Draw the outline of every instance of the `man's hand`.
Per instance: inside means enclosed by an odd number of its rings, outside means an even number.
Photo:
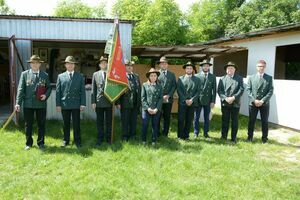
[[[158,110],[156,107],[153,111],[153,114],[155,114],[159,111]]]
[[[20,105],[16,104],[15,106],[15,110],[18,112],[20,112]]]
[[[86,106],[82,105],[80,107],[80,111],[84,111],[85,107]]]
[[[47,100],[46,99],[46,94],[45,96],[44,94],[40,96],[40,100],[43,101]]]
[[[61,106],[57,106],[56,108],[57,112],[61,112]]]
[[[154,113],[153,109],[149,108],[147,110],[149,114],[152,114],[150,115],[154,114]]]
[[[117,110],[118,109],[121,109],[121,105],[119,104],[120,105],[116,105]]]
[[[93,103],[92,105],[92,109],[95,110],[96,108],[96,103]]]
[[[234,102],[235,98],[236,97],[228,97],[224,100],[229,104],[232,104]]]
[[[264,101],[260,100],[255,100],[254,103],[256,107],[261,107],[263,105]]]
[[[164,102],[168,102],[169,100],[169,95],[164,95],[163,98]]]
[[[211,109],[214,108],[215,104],[216,103],[210,103],[210,107]]]
[[[191,106],[193,102],[193,100],[189,99],[190,100],[186,100],[186,105]]]

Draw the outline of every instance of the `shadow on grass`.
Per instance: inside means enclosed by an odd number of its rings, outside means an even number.
[[[52,154],[58,153],[71,154],[77,154],[86,157],[93,155],[93,150],[106,151],[110,149],[114,152],[122,151],[124,142],[121,139],[121,134],[120,121],[119,117],[115,117],[114,138],[114,143],[111,145],[105,143],[99,147],[95,147],[97,139],[96,122],[91,120],[82,120],[81,123],[82,148],[78,149],[74,147],[61,148],[60,146],[47,146],[43,153]],[[198,153],[203,149],[202,144],[204,143],[214,145],[232,145],[231,141],[224,141],[217,137],[213,137],[219,132],[221,136],[221,114],[217,112],[218,113],[214,113],[213,117],[210,123],[210,130],[213,134],[210,139],[199,137],[196,140],[192,139],[188,142],[184,141],[180,141],[176,138],[177,134],[177,115],[172,115],[171,126],[170,128],[172,133],[171,137],[166,137],[162,136],[158,138],[158,143],[156,147],[158,149],[173,151],[181,151],[185,153]],[[48,120],[46,126],[46,143],[47,141],[47,137],[62,141],[63,137],[63,125],[62,121]],[[240,115],[239,118],[239,132],[247,132],[248,117]],[[12,132],[18,130],[24,133],[24,123],[20,122],[21,126],[17,127],[11,124],[5,129]],[[300,147],[295,145],[282,143],[275,140],[269,140],[268,143],[280,146],[287,146],[296,148],[300,148]],[[140,138],[140,134],[137,134],[136,139],[128,142],[131,145],[139,145],[144,148],[141,144]],[[137,133],[141,133],[141,119],[138,119]],[[257,120],[255,128],[256,130],[260,130],[260,120]],[[261,144],[261,140],[255,138],[252,144]],[[238,143],[247,141],[245,139],[238,137]],[[148,138],[151,137],[150,125],[148,131]],[[37,130],[36,123],[33,128],[35,135]],[[194,135],[192,126],[190,136]],[[199,127],[203,128],[203,122]],[[270,128],[275,128],[274,126],[270,125]],[[173,134],[176,134],[175,138]],[[229,136],[230,138],[230,131]]]

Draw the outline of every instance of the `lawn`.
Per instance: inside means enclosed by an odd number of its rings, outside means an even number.
[[[150,145],[144,146],[138,141],[124,142],[120,141],[119,120],[116,120],[116,141],[112,146],[104,145],[98,149],[94,147],[96,140],[96,126],[94,121],[82,121],[82,134],[83,146],[79,151],[73,145],[64,149],[60,147],[62,140],[62,123],[58,121],[47,121],[46,149],[42,151],[35,147],[28,151],[24,151],[24,145],[25,139],[22,128],[16,128],[11,125],[5,132],[0,133],[0,199],[179,199],[296,199],[300,198],[300,164],[299,147],[292,145],[285,145],[272,140],[267,144],[260,144],[260,133],[256,133],[254,143],[246,143],[247,117],[240,116],[240,127],[238,135],[239,139],[237,145],[232,145],[228,142],[219,141],[221,121],[219,110],[215,109],[216,113],[213,117],[211,124],[211,139],[198,138],[189,142],[180,141],[176,140],[177,120],[173,116],[170,138],[161,138],[155,148]],[[285,159],[291,154],[296,155],[296,160]],[[300,141],[297,139],[293,139],[289,142]],[[36,132],[34,138],[36,141]]]

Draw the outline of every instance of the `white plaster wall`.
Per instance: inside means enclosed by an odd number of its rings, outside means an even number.
[[[300,81],[278,80],[274,80],[274,94],[271,99],[270,110],[270,114],[269,121],[273,123],[281,125],[300,130],[300,86]],[[248,58],[247,75],[250,75],[256,73],[256,62],[261,59],[264,59],[267,63],[266,73],[274,77],[275,68],[276,52],[276,46],[282,46],[287,45],[296,44],[300,43],[300,33],[297,34],[288,35],[277,37],[267,38],[262,38],[259,40],[255,40],[238,43],[230,44],[233,46],[240,46],[248,48]],[[242,103],[240,113],[248,116],[248,99],[246,89],[242,98]],[[220,100],[217,98],[218,106],[220,106]],[[243,80],[246,85],[247,82],[247,78]]]

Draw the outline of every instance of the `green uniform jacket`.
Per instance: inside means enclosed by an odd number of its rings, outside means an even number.
[[[215,103],[216,99],[216,89],[217,91],[216,77],[214,74],[208,73],[206,80],[205,79],[205,75],[204,73],[200,73],[195,75],[196,76],[200,79],[200,84],[201,88],[199,98],[199,105],[210,105],[210,103]]]
[[[96,103],[96,107],[103,108],[105,108],[112,107],[112,104],[110,102],[104,95],[105,81],[103,77],[103,72],[101,69],[93,74],[92,83],[91,104],[92,102],[92,104]]]
[[[185,101],[190,99],[194,101],[193,102],[192,106],[198,106],[199,95],[200,93],[201,88],[200,83],[200,79],[194,75],[189,78],[185,75],[179,77],[177,85],[177,91],[179,99],[178,104],[181,105],[186,105]]]
[[[173,96],[176,89],[177,84],[176,83],[176,78],[174,73],[168,70],[166,75],[163,74],[162,70],[160,70],[160,76],[158,77],[158,81],[161,85],[163,89],[163,95],[169,95],[169,101],[166,103],[173,103]]]
[[[221,78],[218,85],[218,94],[221,100],[221,105],[224,106],[229,106],[240,107],[240,99],[244,91],[243,79],[240,75],[236,74],[232,78],[226,75],[222,77]],[[234,96],[235,98],[234,102],[231,105],[229,104],[225,101],[226,97],[231,97]]]
[[[163,96],[162,88],[160,84],[151,85],[149,82],[144,82],[146,83],[143,83],[141,94],[142,108],[143,110],[147,110],[149,108],[153,109],[158,108],[156,109],[161,110],[162,106]]]
[[[75,71],[71,80],[69,76],[69,73],[65,72],[58,75],[56,86],[56,106],[61,106],[62,109],[79,109],[81,105],[84,106],[86,105],[86,96],[85,85],[83,76],[79,73]]]
[[[47,100],[51,93],[51,88],[48,74],[42,71],[39,72],[38,79],[35,79],[35,75],[33,74],[31,69],[21,72],[21,76],[19,82],[16,100],[16,104],[17,104],[21,106],[23,102],[23,107],[28,108],[46,108],[47,106]],[[45,92],[46,97],[47,97],[45,101],[38,100],[36,97],[36,89],[38,85],[42,85],[46,87],[46,94]]]
[[[261,79],[260,76],[257,74],[253,75],[248,78],[247,90],[250,101],[249,104],[252,106],[255,100],[260,100],[264,101],[264,104],[262,105],[269,105],[269,103],[270,99],[273,94],[274,87],[273,86],[273,81],[272,76],[269,75],[264,73],[263,77]]]
[[[134,78],[133,80],[128,80],[129,85],[129,89],[124,93],[116,103],[117,104],[121,104],[121,107],[124,108],[139,108],[141,105],[141,85],[139,77],[137,74],[133,74]]]

